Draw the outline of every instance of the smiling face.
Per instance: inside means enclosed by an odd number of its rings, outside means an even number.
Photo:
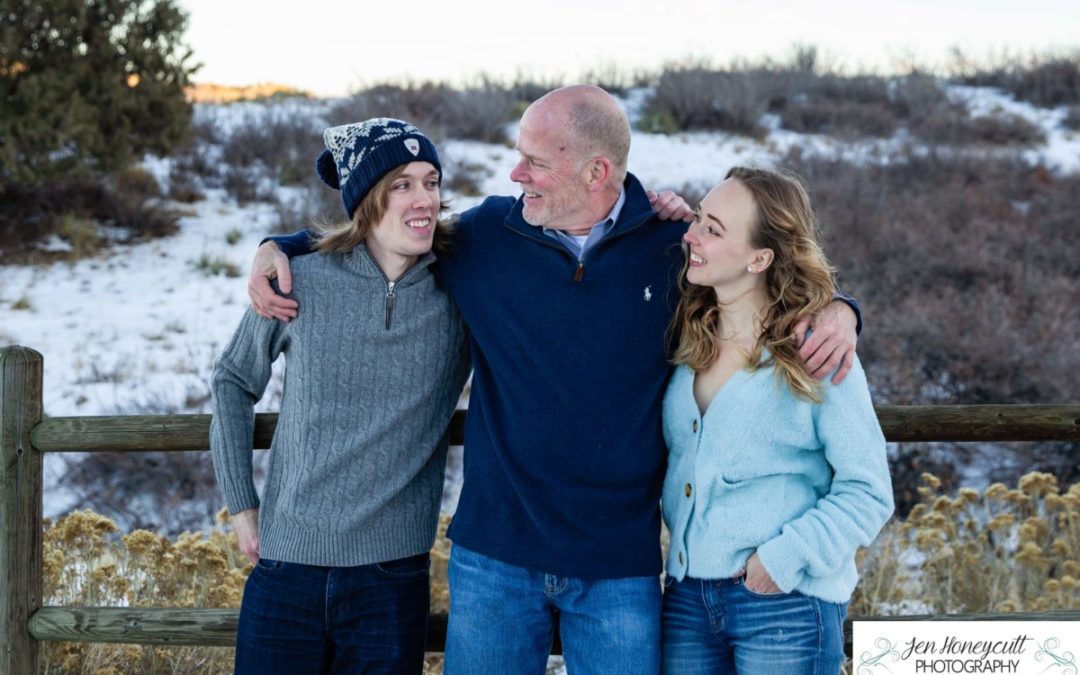
[[[764,283],[763,272],[772,260],[772,250],[755,248],[751,242],[757,223],[757,209],[751,192],[738,179],[727,179],[715,188],[701,201],[694,220],[683,237],[688,247],[688,267],[685,278],[692,284],[714,287],[722,300]]]
[[[539,103],[527,109],[521,120],[517,147],[521,158],[510,174],[511,180],[519,184],[524,194],[523,217],[527,223],[550,228],[568,230],[591,224],[588,211],[588,181],[584,174],[582,158],[577,157],[570,135],[570,120],[568,115],[552,106]]]
[[[439,173],[433,165],[427,162],[412,162],[396,169],[390,183],[385,210],[381,219],[371,229],[365,238],[365,242],[373,257],[390,279],[395,279],[431,249],[440,206]]]

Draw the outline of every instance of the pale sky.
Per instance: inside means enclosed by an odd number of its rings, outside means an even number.
[[[274,81],[325,95],[340,95],[362,84],[404,78],[460,81],[480,73],[511,77],[516,71],[571,80],[590,68],[616,65],[622,69],[656,69],[666,61],[703,56],[723,65],[734,58],[786,57],[795,43],[816,45],[822,55],[851,69],[887,69],[913,60],[932,67],[944,62],[953,45],[978,58],[993,53],[1031,54],[1080,49],[1080,0],[922,0],[882,2],[849,0],[783,0],[751,2],[743,0],[546,0],[525,4],[492,0],[411,0],[373,3],[357,0],[263,0],[259,3],[235,0],[177,0],[189,13],[188,41],[203,66],[195,81],[235,85]]]

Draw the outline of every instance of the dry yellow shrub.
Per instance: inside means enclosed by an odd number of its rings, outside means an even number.
[[[954,499],[938,493],[941,482],[931,474],[924,474],[920,500],[905,520],[890,523],[868,552],[859,556],[861,579],[851,603],[851,615],[969,613],[1029,611],[1080,608],[1080,562],[1074,558],[1080,549],[1080,483],[1061,494],[1055,476],[1034,471],[1020,478],[1015,489],[996,482],[981,492],[962,488]],[[888,584],[877,576],[886,568],[895,578]]]
[[[76,511],[54,522],[46,521],[43,534],[44,554],[44,604],[57,606],[143,606],[238,607],[250,565],[238,551],[223,550],[223,544],[230,540],[220,531],[180,534],[175,541],[142,529],[120,536],[114,522],[90,511]],[[49,642],[42,644],[45,675],[95,675],[137,673],[199,674],[232,672],[232,649],[187,647],[155,648],[130,645],[64,643]],[[190,560],[189,567],[177,563],[183,558]],[[244,562],[242,569],[229,562],[239,560]]]
[[[1080,607],[1080,483],[1062,494],[1053,475],[1034,473],[1023,476],[1013,490],[998,482],[981,492],[962,488],[955,497],[939,494],[941,482],[931,474],[923,474],[922,499],[904,520],[891,521],[871,547],[857,552],[861,579],[848,609],[851,616],[902,614],[1011,612]],[[217,516],[218,527],[207,533],[184,533],[172,539],[142,529],[120,536],[113,521],[85,510],[44,525],[45,604],[56,605],[238,607],[251,564],[239,551],[224,511]],[[45,643],[45,674],[231,673],[233,650],[216,648],[174,648],[72,643]],[[433,612],[449,611],[447,571],[450,543],[444,536],[450,517],[442,516],[432,554],[431,605]],[[442,673],[442,655],[427,657],[425,674]]]

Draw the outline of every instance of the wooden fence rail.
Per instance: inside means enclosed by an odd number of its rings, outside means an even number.
[[[26,347],[14,346],[0,348],[0,675],[27,675],[40,670],[40,641],[102,642],[159,645],[233,646],[239,609],[80,607],[42,607],[42,454],[46,452],[93,452],[204,451],[209,447],[210,415],[107,416],[42,418],[43,357]],[[887,440],[895,442],[928,441],[1080,441],[1080,404],[1056,405],[910,406],[876,406],[876,411]],[[1038,613],[889,617],[906,620],[1080,620],[1080,611]],[[277,422],[277,414],[258,414],[255,422],[254,448],[268,448]],[[431,616],[427,649],[439,653],[445,646],[446,615]],[[461,411],[452,418],[451,443],[462,444],[465,415]],[[851,654],[851,618],[845,625],[846,649]],[[555,654],[562,652],[556,636]],[[865,617],[869,620],[890,620],[883,617]]]

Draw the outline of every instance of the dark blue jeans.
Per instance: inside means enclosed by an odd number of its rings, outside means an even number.
[[[238,627],[235,672],[244,675],[357,673],[418,675],[422,673],[429,602],[429,558],[427,553],[387,562],[354,567],[321,567],[262,559],[251,572],[245,587]]]

